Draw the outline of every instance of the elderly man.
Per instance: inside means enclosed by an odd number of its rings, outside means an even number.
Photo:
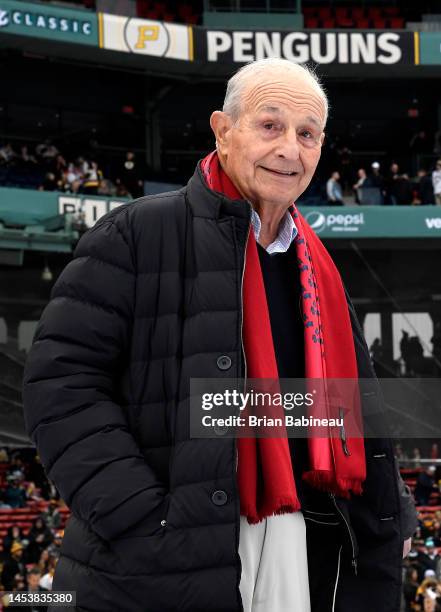
[[[210,118],[217,149],[200,161],[186,188],[122,205],[101,219],[79,242],[72,261],[58,279],[37,330],[25,370],[24,401],[27,431],[38,449],[48,475],[72,510],[52,586],[56,590],[76,590],[77,610],[149,612],[333,612],[399,612],[403,544],[412,534],[416,524],[413,503],[399,476],[390,440],[312,439],[192,438],[189,431],[190,378],[276,378],[375,377],[367,348],[351,304],[329,255],[294,205],[310,182],[320,158],[328,109],[326,96],[313,72],[284,60],[263,60],[246,65],[229,80],[223,111],[215,111]],[[369,395],[364,402],[380,404],[380,397]]]

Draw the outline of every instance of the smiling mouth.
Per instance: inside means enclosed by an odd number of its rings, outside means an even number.
[[[276,175],[281,176],[290,177],[295,176],[299,173],[298,172],[292,171],[288,171],[272,169],[261,166],[261,168]]]

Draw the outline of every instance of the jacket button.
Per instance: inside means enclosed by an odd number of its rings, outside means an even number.
[[[212,494],[211,498],[213,503],[216,505],[220,506],[226,504],[228,498],[226,492],[222,490],[217,490]]]
[[[232,361],[230,357],[226,355],[223,355],[217,358],[217,365],[220,370],[227,370],[231,367],[232,363]]]

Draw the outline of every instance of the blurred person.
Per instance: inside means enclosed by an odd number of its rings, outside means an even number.
[[[56,146],[52,143],[50,139],[46,139],[43,143],[41,143],[36,147],[35,151],[36,153],[44,163],[49,164],[60,154]]]
[[[441,579],[441,558],[437,551],[433,538],[431,537],[426,539],[418,554],[417,560],[419,571],[419,576],[420,580],[424,579],[426,571],[430,570],[437,579]]]
[[[48,590],[52,590],[53,579],[56,565],[59,558],[51,555],[50,555],[48,559],[48,564],[47,571],[43,572],[40,581],[39,585]]]
[[[364,187],[366,187],[378,189],[378,200],[380,205],[385,204],[385,187],[384,178],[380,171],[380,164],[377,160],[371,163],[371,170],[366,179],[364,183]]]
[[[43,501],[44,499],[42,495],[41,495],[34,482],[30,481],[29,481],[26,488],[26,496],[27,500],[31,500],[37,502]]]
[[[103,174],[99,168],[97,162],[92,161],[89,167],[85,173],[79,192],[85,194],[93,195],[97,195],[100,184],[103,178]]]
[[[435,198],[432,179],[431,175],[429,175],[426,169],[420,168],[417,173],[418,179],[417,187],[418,191],[418,195],[421,205],[431,205],[435,204]]]
[[[52,542],[48,547],[48,553],[49,555],[58,559],[60,555],[62,542],[64,534],[64,530],[57,530],[54,534],[54,538]]]
[[[0,165],[9,166],[14,162],[17,157],[17,155],[12,146],[9,142],[4,145],[0,147]]]
[[[417,482],[414,493],[417,505],[427,506],[429,502],[432,493],[436,488],[435,480],[436,466],[430,465],[423,472],[418,475]]]
[[[7,450],[4,446],[3,448],[0,448],[0,463],[8,463],[9,461],[9,455]]]
[[[20,148],[20,155],[19,160],[20,164],[26,168],[30,168],[35,167],[38,163],[36,157],[30,153],[29,154],[29,149],[27,145],[22,145]]]
[[[438,159],[436,163],[434,171],[432,173],[432,182],[435,199],[435,203],[438,205],[441,205],[441,159]]]
[[[413,200],[413,189],[409,177],[406,173],[397,176],[394,183],[394,195],[397,205],[410,205]]]
[[[22,544],[18,542],[14,542],[11,547],[9,555],[6,558],[3,565],[0,581],[6,591],[11,591],[14,589],[16,582],[16,576],[22,576],[24,579],[27,573],[26,567],[22,560],[24,548]]]
[[[350,188],[350,182],[353,171],[353,154],[348,146],[345,145],[338,149],[337,148],[338,162],[338,166],[340,170],[341,183],[343,192],[346,188]]]
[[[26,578],[26,584],[22,587],[17,589],[17,593],[46,593],[49,589],[45,588],[40,584],[42,576],[39,567],[33,567],[28,571]],[[22,605],[18,606],[14,605],[8,606],[6,610],[13,610],[17,612],[45,612],[49,609],[47,605],[34,603],[30,605]]]
[[[385,197],[385,203],[391,205],[397,205],[397,196],[396,192],[397,190],[396,181],[400,174],[399,170],[399,166],[396,162],[392,162],[390,166],[389,172],[384,181]]]
[[[46,525],[50,529],[57,529],[61,526],[62,518],[58,508],[59,504],[57,499],[50,499],[47,508],[40,513],[40,516]]]
[[[26,563],[38,563],[43,550],[50,545],[53,540],[53,534],[44,521],[41,516],[34,519],[33,523],[28,534],[29,543],[26,550]]]
[[[43,183],[37,188],[41,191],[55,191],[60,190],[60,185],[58,180],[53,172],[47,172],[45,176]]]
[[[411,566],[407,568],[407,569],[405,578],[403,582],[403,593],[405,604],[405,608],[404,612],[414,612],[415,609],[414,606],[417,591],[419,584],[417,567]]]
[[[419,448],[415,447],[412,452],[412,457],[413,461],[412,463],[413,467],[418,468],[420,468],[422,464],[421,463],[421,452]]]
[[[121,166],[117,171],[117,178],[116,183],[119,183],[123,185],[131,195],[131,197],[136,198],[142,196],[144,192],[143,183],[146,174],[143,171],[142,164],[137,160],[135,155],[132,151],[128,151],[125,156],[125,158]]]
[[[358,181],[351,187],[355,193],[355,199],[356,203],[361,204],[362,202],[362,196],[361,189],[364,185],[367,179],[367,174],[365,168],[360,168],[357,172]]]
[[[7,533],[3,539],[3,554],[8,555],[13,544],[16,542],[24,546],[23,542],[25,539],[23,532],[22,527],[16,525],[12,525],[7,529]]]
[[[326,187],[326,191],[329,205],[343,205],[343,194],[341,186],[339,182],[340,176],[339,171],[334,171],[331,175],[327,182]]]
[[[311,376],[314,372],[343,378],[364,375],[376,381],[368,349],[350,299],[333,260],[294,204],[310,183],[319,162],[327,118],[327,98],[312,71],[286,60],[270,59],[245,65],[229,82],[223,109],[212,112],[210,121],[217,147],[200,161],[185,188],[116,207],[82,237],[69,264],[55,283],[51,300],[39,322],[25,367],[23,390],[26,430],[47,464],[48,474],[72,512],[66,525],[61,556],[55,570],[53,589],[77,590],[77,606],[92,610],[127,609],[128,599],[131,612],[221,610],[250,612],[259,608],[258,597],[265,597],[264,612],[291,610],[306,612],[373,612],[398,612],[402,559],[407,555],[417,522],[414,503],[399,474],[390,439],[328,437],[315,440],[227,438],[203,440],[190,436],[189,382],[195,376],[224,379]],[[320,291],[320,325],[316,307],[317,285]],[[379,395],[374,404],[380,413],[385,409]],[[261,564],[258,576],[253,572],[253,563]],[[319,514],[330,522],[314,520]]]
[[[9,482],[5,490],[4,497],[4,503],[8,505],[12,508],[22,508],[26,506],[27,500],[26,496],[26,492],[23,486],[17,478],[13,476],[8,477]]]

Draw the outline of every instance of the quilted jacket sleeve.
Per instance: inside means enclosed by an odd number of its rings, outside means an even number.
[[[85,521],[103,539],[113,539],[158,509],[165,500],[166,491],[144,459],[128,427],[124,411],[115,398],[114,383],[129,348],[134,306],[135,276],[124,212],[117,209],[103,218],[81,238],[74,253],[74,258],[66,267],[53,287],[51,298],[40,319],[25,367],[23,387],[24,414],[27,433],[37,448],[47,475],[52,480],[74,515]]]

